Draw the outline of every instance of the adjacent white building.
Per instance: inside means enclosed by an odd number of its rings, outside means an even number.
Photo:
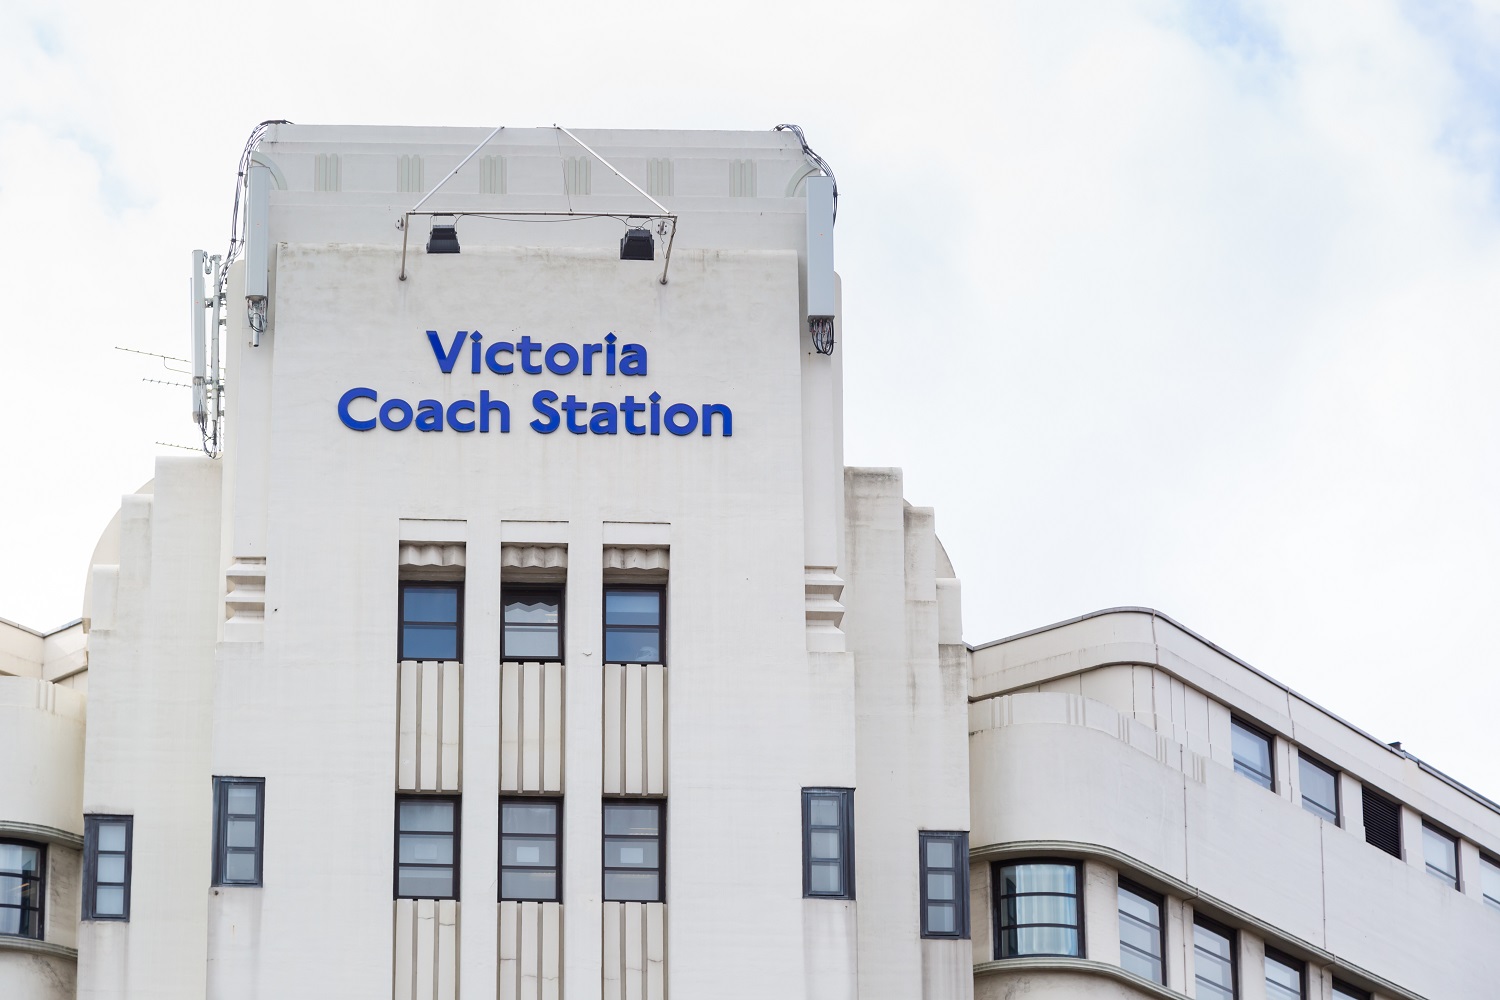
[[[80,621],[48,636],[0,621],[0,997],[183,1000],[305,996],[411,1000],[1016,997],[1483,998],[1500,976],[1500,806],[1349,725],[1153,610],[1115,609],[982,646],[963,641],[958,580],[927,509],[905,504],[898,470],[844,468],[832,179],[791,131],[702,133],[278,126],[247,151],[246,234],[221,290],[209,272],[195,311],[224,334],[199,339],[205,457],[160,458],[151,485],[126,496],[95,550]]]

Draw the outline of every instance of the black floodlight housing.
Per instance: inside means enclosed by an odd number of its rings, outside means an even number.
[[[654,241],[648,228],[629,228],[620,241],[620,260],[640,260],[649,261],[654,260]]]
[[[456,219],[448,216],[447,221],[441,221],[434,216],[429,240],[426,246],[426,252],[430,254],[460,254],[460,247],[456,232]]]

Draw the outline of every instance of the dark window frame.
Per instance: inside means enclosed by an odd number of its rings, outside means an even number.
[[[1366,785],[1362,787],[1362,815],[1366,842],[1399,860],[1403,858],[1402,806],[1399,802],[1388,798],[1372,790],[1370,786]],[[1391,820],[1392,826],[1390,832],[1394,837],[1394,843],[1385,843],[1373,837],[1371,819],[1373,804],[1377,813],[1388,809],[1387,815]]]
[[[1493,896],[1484,890],[1485,882],[1484,875],[1485,867],[1488,866],[1496,872],[1497,886],[1497,892],[1500,892],[1500,860],[1481,851],[1480,856],[1480,893],[1482,901],[1488,905],[1500,909],[1500,895]]]
[[[820,787],[801,788],[802,832],[802,898],[852,900],[856,898],[854,854],[854,788]],[[837,829],[840,848],[840,869],[842,890],[835,892],[813,890],[811,883],[812,865],[812,839],[811,806],[814,798],[837,798],[839,805],[841,822]]]
[[[227,776],[215,776],[213,780],[214,792],[213,857],[212,886],[239,886],[262,887],[264,883],[264,870],[265,779],[261,777]],[[228,812],[229,789],[240,786],[256,788],[255,845],[251,852],[254,857],[255,876],[250,880],[227,880],[224,873],[226,859],[230,853],[246,853],[244,848],[230,848],[227,842],[227,824],[231,818],[244,818],[246,814],[238,813],[232,817]]]
[[[500,797],[499,814],[499,870],[500,876],[497,891],[499,901],[534,902],[561,902],[563,885],[563,798],[554,796],[525,796],[508,795]],[[552,867],[516,865],[507,866],[504,862],[504,852],[506,835],[504,823],[505,806],[509,804],[532,806],[549,805],[554,808],[554,832],[550,834],[515,833],[511,835],[533,840],[548,837],[552,840],[555,863]],[[554,877],[554,891],[551,897],[536,897],[506,896],[504,892],[504,876],[507,870],[528,872],[551,871]]]
[[[1231,715],[1231,756],[1235,772],[1268,790],[1274,792],[1276,788],[1276,738],[1274,734],[1252,723],[1237,715]],[[1267,765],[1270,771],[1265,774],[1246,764],[1242,764],[1234,750],[1233,732],[1237,727],[1264,740],[1267,746]],[[1260,782],[1263,777],[1265,783]]]
[[[398,793],[395,798],[395,806],[393,820],[394,841],[393,852],[393,899],[460,900],[460,890],[462,807],[461,795],[450,794]],[[403,865],[400,859],[401,838],[403,831],[401,825],[401,803],[406,801],[421,802],[451,802],[453,806],[453,823],[450,835],[453,843],[450,864],[422,864],[421,867],[434,868],[446,867],[451,869],[451,894],[446,896],[404,895],[400,892],[400,876]],[[415,835],[442,835],[440,831],[414,831],[407,831]]]
[[[920,934],[921,938],[962,940],[969,939],[971,934],[969,888],[968,831],[919,831],[919,860]],[[954,878],[954,931],[932,931],[929,926],[929,904],[951,902],[947,900],[932,900],[929,894],[929,874],[939,874],[952,871]],[[927,859],[927,845],[934,842],[948,842],[953,846],[954,864],[951,869],[929,866]]]
[[[1332,987],[1335,1000],[1342,998],[1349,1000],[1371,1000],[1371,992],[1354,987],[1335,977],[1333,981]]]
[[[1160,978],[1151,981],[1167,986],[1166,939],[1167,909],[1165,896],[1147,889],[1128,879],[1122,877],[1117,880],[1117,917],[1121,915],[1118,904],[1118,890],[1126,891],[1158,907],[1158,922],[1155,929],[1157,937],[1159,951],[1155,958],[1161,969]],[[1121,950],[1128,947],[1121,935]]]
[[[21,911],[22,923],[27,912],[35,913],[35,934],[18,931],[13,933],[7,932],[0,936],[34,940],[45,940],[46,900],[50,858],[47,844],[22,838],[2,837],[0,844],[37,850],[37,874],[33,877],[28,877],[18,870],[13,873],[6,872],[8,876],[21,879],[23,886],[28,882],[35,883],[36,906],[27,906],[25,902],[17,904],[0,904],[0,908]]]
[[[1084,875],[1082,862],[1073,858],[1043,857],[1006,858],[993,862],[991,872],[993,920],[993,954],[998,959],[1034,957],[1085,957],[1087,953],[1084,908]],[[1072,893],[1046,892],[1004,893],[1003,868],[1030,865],[1050,865],[1070,867],[1074,870],[1074,889]],[[1035,922],[1006,924],[1004,918],[1005,900],[1024,896],[1049,896],[1075,899],[1076,924],[1044,923]],[[1006,955],[1004,948],[1004,934],[1006,930],[1031,927],[1053,927],[1075,930],[1077,937],[1077,953],[1072,954],[1030,952],[1024,955]]]
[[[664,903],[666,899],[666,872],[667,850],[666,799],[660,798],[612,797],[603,798],[601,813],[601,898],[606,902],[653,902]],[[612,806],[634,807],[653,806],[657,811],[656,835],[611,834],[606,832],[608,828],[607,811]],[[639,874],[653,869],[657,877],[657,895],[655,900],[614,900],[603,889],[609,873]],[[609,866],[606,841],[623,839],[657,843],[657,864],[654,868]]]
[[[1343,812],[1341,782],[1339,770],[1310,755],[1304,754],[1298,747],[1299,779],[1299,795],[1303,809],[1338,826],[1343,826]],[[1302,762],[1332,777],[1334,793],[1333,818],[1329,819],[1321,809],[1310,809],[1307,804],[1308,800],[1304,790],[1306,786],[1301,780],[1301,766]],[[1314,800],[1314,805],[1321,807],[1323,805]]]
[[[1431,822],[1424,817],[1422,822],[1423,834],[1423,857],[1424,869],[1430,876],[1438,878],[1454,889],[1460,891],[1462,884],[1461,839],[1458,835],[1453,834]],[[1427,836],[1429,832],[1451,843],[1453,847],[1453,858],[1454,870],[1450,877],[1448,873],[1435,869],[1427,857]]]
[[[1237,931],[1233,928],[1195,912],[1192,921],[1193,929],[1199,926],[1226,939],[1229,945],[1230,963],[1231,996],[1237,1000],[1241,995],[1240,984],[1241,976],[1239,944]],[[1198,979],[1197,972],[1197,947],[1195,939],[1193,943],[1194,963],[1191,972],[1196,996]]]
[[[665,666],[667,662],[667,603],[666,586],[662,584],[612,584],[606,583],[603,588],[602,606],[603,614],[602,644],[601,649],[605,650],[605,662],[616,663],[658,663]],[[658,637],[658,659],[653,661],[614,660],[607,657],[608,637],[612,628],[608,619],[608,595],[612,592],[628,592],[652,592],[658,597],[658,625],[654,627]],[[654,629],[648,626],[614,625],[613,629],[640,634]]]
[[[1265,958],[1297,971],[1299,979],[1298,994],[1297,1000],[1309,1000],[1308,988],[1309,986],[1307,964],[1273,947],[1267,946],[1265,950]]]
[[[464,581],[408,579],[401,579],[399,583],[398,610],[398,661],[439,662],[463,662],[464,649],[465,589]],[[405,654],[405,629],[408,623],[405,614],[407,590],[413,588],[449,589],[455,592],[456,605],[454,626],[455,630],[454,657],[412,657]],[[410,624],[447,624],[414,622]]]
[[[82,918],[86,920],[126,922],[130,921],[132,871],[133,867],[133,815],[105,814],[90,814],[85,816],[85,836],[84,840]],[[98,862],[100,851],[98,840],[98,829],[101,822],[110,825],[123,822],[125,829],[125,846],[123,852],[103,852],[109,855],[123,854],[124,870],[123,883],[107,883],[111,886],[119,884],[122,889],[122,912],[118,914],[101,914],[97,912]]]
[[[561,583],[517,583],[502,586],[501,601],[501,662],[563,662],[566,654],[566,585]],[[520,596],[539,596],[546,595],[554,596],[557,609],[557,654],[552,656],[520,655],[511,655],[506,648],[507,623],[505,619],[505,606]]]

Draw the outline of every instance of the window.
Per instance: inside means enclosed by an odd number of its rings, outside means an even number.
[[[559,863],[561,830],[560,825],[561,801],[553,799],[504,799],[500,806],[500,900],[560,901]]]
[[[1425,867],[1428,873],[1442,880],[1456,890],[1459,884],[1457,839],[1425,823],[1423,823],[1423,836]]]
[[[1236,952],[1233,932],[1227,928],[1195,915],[1194,930],[1194,975],[1197,997],[1201,1000],[1233,1000],[1236,996]]]
[[[1268,948],[1265,955],[1266,1000],[1304,1000],[1305,996],[1304,974],[1305,966],[1300,962]]]
[[[263,884],[262,851],[264,816],[264,778],[215,777],[215,792],[214,856],[213,885],[246,885],[259,886]]]
[[[1376,846],[1396,858],[1401,858],[1400,806],[1364,787],[1362,793],[1363,819],[1367,843]]]
[[[1333,984],[1333,997],[1337,1000],[1371,1000],[1371,993],[1355,988],[1335,978]]]
[[[1267,789],[1273,789],[1272,737],[1238,719],[1231,719],[1232,749],[1235,771]]]
[[[129,816],[111,816],[96,815],[85,817],[83,919],[124,921],[129,919],[130,881],[133,818]]]
[[[613,663],[665,663],[664,648],[664,590],[659,587],[607,587],[604,594],[604,639],[605,661]]]
[[[1163,939],[1162,898],[1121,879],[1118,890],[1119,930],[1122,968],[1157,983],[1165,984],[1163,963],[1164,943]]]
[[[562,589],[555,588],[506,588],[503,593],[503,659],[525,661],[558,660],[562,658]]]
[[[919,832],[919,856],[921,883],[921,937],[966,939],[969,935],[968,902],[968,863],[967,832]]]
[[[1481,889],[1484,900],[1490,906],[1500,908],[1500,863],[1489,857],[1481,855]]]
[[[1338,796],[1338,778],[1337,773],[1299,754],[1299,774],[1302,803],[1304,809],[1336,825],[1339,821]]]
[[[401,629],[398,660],[461,660],[462,585],[458,583],[402,582],[400,588],[400,605]]]
[[[605,901],[663,901],[662,802],[645,800],[605,800],[603,808],[604,847],[603,888]]]
[[[1001,889],[995,900],[999,916],[996,922],[997,943],[996,954],[1003,958],[1043,955],[1082,957],[1082,929],[1078,866],[1075,862],[1053,861],[1028,861],[1008,864],[996,863],[996,883]]]
[[[459,800],[453,797],[421,796],[399,796],[397,800],[395,897],[400,898],[429,899],[458,899],[458,862]]]
[[[0,840],[0,935],[10,935],[37,939],[42,939],[44,887],[46,848],[42,845],[24,841]]]
[[[853,840],[852,789],[820,788],[803,788],[802,794],[803,836],[803,897],[854,898],[853,869]]]

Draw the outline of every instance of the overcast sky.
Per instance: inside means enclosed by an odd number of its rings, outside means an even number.
[[[255,122],[759,129],[796,121],[838,173],[848,463],[902,466],[910,502],[931,506],[965,587],[965,635],[974,644],[1111,605],[1152,605],[1362,727],[1500,798],[1498,629],[1500,615],[1500,1],[1018,2],[925,5],[755,3],[359,5],[259,2],[254,5],[10,1],[0,6],[0,279],[5,305],[1,346],[0,616],[45,630],[77,617],[89,553],[120,499],[150,478],[158,441],[193,444],[185,390],[140,381],[180,377],[116,345],[180,356],[186,351],[184,285],[190,249],[224,250],[238,152]]]

